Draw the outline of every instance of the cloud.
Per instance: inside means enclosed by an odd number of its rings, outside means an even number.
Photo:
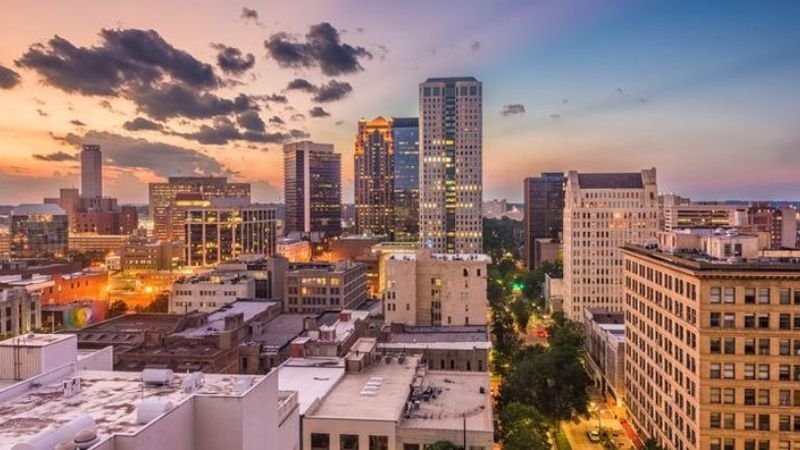
[[[474,52],[480,51],[481,45],[480,41],[476,40],[470,44],[470,50]]]
[[[300,121],[305,119],[306,117],[304,114],[300,113],[294,113],[290,118],[290,120],[295,121]]]
[[[197,131],[188,133],[168,132],[166,134],[182,137],[206,145],[225,145],[233,141],[268,144],[280,144],[299,137],[307,137],[306,133],[300,130],[291,130],[287,132],[273,132],[267,131],[265,125],[260,118],[246,115],[241,115],[236,119],[241,130],[236,123],[225,117],[215,119],[213,125],[201,125]]]
[[[508,104],[503,106],[500,114],[505,117],[513,115],[518,115],[525,114],[525,106],[522,104]]]
[[[550,118],[556,120],[561,118],[561,115],[557,113],[553,113],[549,115]]]
[[[318,87],[316,93],[312,98],[313,101],[322,103],[336,101],[340,100],[348,95],[352,92],[352,86],[346,82],[340,82],[332,79],[331,81]]]
[[[41,161],[54,162],[77,161],[77,155],[72,155],[62,151],[52,153],[48,154],[34,154],[33,158]]]
[[[296,78],[290,81],[287,85],[286,90],[300,90],[313,93],[316,92],[317,88],[314,84],[304,79],[300,78]]]
[[[110,111],[113,111],[113,108],[110,102],[109,101],[104,99],[105,100],[102,100],[98,103],[101,107]]]
[[[41,117],[45,117],[49,116],[49,113],[41,109],[36,109],[36,111]]]
[[[304,131],[296,129],[293,129],[289,131],[290,136],[294,139],[302,139],[310,137],[310,134]]]
[[[281,118],[278,116],[273,116],[269,119],[269,123],[272,124],[281,125],[285,124],[285,121]]]
[[[17,86],[21,81],[19,74],[13,70],[1,65],[0,66],[0,89],[11,89]]]
[[[224,73],[232,75],[240,75],[253,67],[255,62],[255,56],[251,53],[244,54],[240,49],[234,47],[230,47],[223,44],[212,44],[212,47],[218,51],[217,58],[217,65]]]
[[[323,103],[341,100],[352,92],[352,87],[349,83],[332,80],[325,84],[317,86],[305,79],[300,78],[296,78],[287,84],[286,90],[298,90],[313,93],[312,101],[316,102]]]
[[[92,47],[79,47],[57,35],[45,43],[32,45],[16,62],[17,66],[35,70],[50,85],[69,93],[103,96],[115,96],[134,85],[139,87],[150,86],[168,79],[196,88],[216,88],[219,82],[212,66],[198,60],[187,52],[177,49],[167,42],[155,30],[125,29],[104,29],[100,31],[101,43]]]
[[[131,95],[141,111],[153,118],[160,120],[179,116],[194,119],[199,119],[244,112],[258,108],[253,98],[241,93],[233,99],[222,98],[210,93],[199,92],[177,84],[172,84],[153,89],[144,89],[133,91]]]
[[[138,138],[132,138],[108,132],[90,131],[82,135],[71,133],[62,137],[54,136],[55,139],[77,148],[84,144],[89,143],[100,145],[108,164],[119,168],[142,169],[151,171],[158,176],[164,177],[180,175],[188,176],[195,175],[226,175],[230,173],[220,162],[209,156],[192,149]]]
[[[339,33],[330,23],[324,22],[310,26],[304,42],[298,42],[282,32],[273,34],[264,44],[269,56],[277,62],[279,66],[287,68],[306,68],[319,67],[322,73],[329,76],[335,76],[354,73],[363,70],[361,59],[371,59],[372,55],[366,48],[341,42]]]
[[[274,103],[279,103],[284,104],[288,103],[288,98],[284,95],[279,94],[275,94],[256,96],[254,96],[253,99],[267,103],[271,102]]]
[[[126,121],[123,125],[123,129],[130,131],[138,131],[145,130],[160,131],[164,129],[164,126],[161,124],[147,119],[142,117],[138,117],[132,120]]]
[[[240,126],[249,131],[261,132],[265,132],[265,122],[261,118],[256,111],[248,111],[237,116],[237,122]]]
[[[86,126],[86,124],[80,120],[74,119],[70,121],[70,125],[71,124],[78,127],[82,127]]]
[[[258,21],[259,16],[258,12],[254,9],[246,8],[248,7],[243,7],[241,13],[241,18],[246,21],[250,20],[257,21]]]
[[[330,116],[330,114],[321,107],[320,106],[316,106],[309,110],[309,115],[314,118],[321,118]]]

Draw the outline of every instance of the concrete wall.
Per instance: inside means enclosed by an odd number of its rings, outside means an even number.
[[[340,434],[359,435],[359,449],[369,449],[369,435],[388,436],[389,450],[402,450],[402,446],[398,447],[395,425],[395,421],[376,421],[321,418],[305,417],[303,424],[303,450],[311,450],[311,433],[327,433],[330,437],[330,450],[341,450],[340,443]],[[358,402],[361,399],[353,399]]]
[[[174,408],[149,424],[134,436],[116,435],[114,441],[114,450],[189,450],[209,448],[195,445],[199,443],[200,435],[195,424],[194,417],[197,406],[192,400],[188,400]],[[236,448],[234,447],[218,447],[222,448]]]

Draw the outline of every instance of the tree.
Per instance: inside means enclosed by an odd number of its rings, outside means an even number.
[[[527,325],[533,312],[533,306],[530,301],[522,297],[518,297],[510,302],[509,306],[514,319],[518,328],[524,332],[527,328]]]
[[[505,406],[501,414],[501,439],[504,450],[550,450],[551,446],[548,441],[548,431],[550,424],[544,416],[533,406],[516,402],[512,402]]]
[[[651,438],[646,439],[643,443],[642,449],[640,450],[666,450],[664,446],[660,445],[657,440],[651,437]]]
[[[584,343],[584,330],[581,323],[566,319],[561,312],[554,314],[554,322],[548,329],[549,340],[548,340],[550,348],[559,351],[571,354],[578,358],[583,351]]]
[[[151,303],[144,307],[136,307],[137,312],[156,313],[167,313],[169,305],[169,294],[162,293],[157,295]]]
[[[128,312],[128,305],[124,301],[120,300],[115,300],[109,307],[107,313],[107,319],[109,319],[123,315]]]
[[[512,365],[517,353],[522,346],[522,340],[514,328],[513,319],[511,315],[504,306],[493,308],[492,321],[492,334],[494,338],[493,358],[495,371],[499,374],[504,375],[508,372],[508,368]]]
[[[448,441],[438,441],[425,447],[428,450],[459,450],[459,447],[452,443]]]

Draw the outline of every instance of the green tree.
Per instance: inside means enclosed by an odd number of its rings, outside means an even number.
[[[584,332],[583,325],[578,322],[572,321],[564,318],[563,313],[556,313],[554,316],[554,321],[552,325],[548,327],[549,345],[553,350],[564,352],[573,355],[579,359],[584,346]]]
[[[533,312],[533,305],[528,299],[521,297],[517,297],[512,300],[509,305],[510,310],[519,330],[525,331],[527,329],[527,325]]]
[[[461,448],[448,441],[438,441],[425,447],[428,450],[458,450]]]
[[[123,315],[128,312],[128,305],[124,301],[120,300],[115,300],[117,301],[112,302],[108,309],[107,314],[107,319],[109,319]]]
[[[523,233],[523,223],[506,218],[500,219],[493,219],[483,218],[483,248],[485,253],[491,256],[494,261],[498,261],[508,254],[515,259],[519,259],[519,250],[521,245]]]
[[[505,375],[515,359],[517,354],[522,346],[522,341],[519,335],[514,328],[513,319],[511,315],[506,308],[501,306],[493,309],[492,320],[492,335],[494,339],[493,357],[494,361],[494,367],[497,373],[501,375]]]
[[[501,440],[504,450],[549,450],[551,446],[548,441],[548,431],[551,423],[533,406],[516,402],[512,402],[505,406],[501,414]]]
[[[169,295],[165,293],[160,293],[155,297],[153,301],[146,306],[141,308],[136,308],[138,312],[155,313],[167,313],[169,305]]]
[[[666,450],[665,446],[660,445],[656,439],[652,438],[647,438],[643,443],[642,449],[640,450]]]

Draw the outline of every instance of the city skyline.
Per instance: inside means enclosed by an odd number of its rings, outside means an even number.
[[[304,139],[332,143],[343,158],[343,200],[353,201],[353,138],[359,118],[413,116],[418,112],[417,84],[430,77],[472,75],[484,82],[484,197],[522,201],[522,178],[546,171],[600,172],[658,166],[662,191],[674,191],[697,199],[796,199],[797,136],[792,123],[800,109],[788,94],[799,71],[800,33],[793,25],[800,6],[786,2],[765,7],[717,2],[648,3],[579,1],[566,3],[505,2],[499,8],[478,3],[462,9],[445,25],[422,13],[426,4],[405,3],[393,13],[397,20],[384,23],[385,8],[375,4],[356,8],[326,5],[295,9],[279,4],[232,5],[219,2],[192,3],[194,27],[172,19],[187,6],[178,2],[156,7],[105,4],[87,0],[68,7],[82,11],[82,21],[64,21],[67,6],[53,4],[47,17],[40,15],[36,4],[15,4],[0,21],[4,27],[15,30],[0,51],[0,139],[0,204],[38,201],[42,193],[80,184],[76,156],[82,144],[100,144],[106,153],[104,180],[107,194],[127,202],[145,203],[148,183],[199,172],[252,183],[255,201],[276,201],[282,196],[281,146],[289,140]],[[94,64],[109,65],[109,52],[127,75],[96,73],[93,86],[82,84],[74,76]],[[155,59],[136,59],[136,47],[154,51]],[[185,107],[167,108],[160,100],[178,98]],[[193,85],[199,97],[193,98],[175,86]],[[55,55],[63,61],[61,68],[49,65]],[[241,104],[249,98],[260,110]],[[321,48],[334,48],[340,60]],[[216,107],[228,113],[213,116]]]

